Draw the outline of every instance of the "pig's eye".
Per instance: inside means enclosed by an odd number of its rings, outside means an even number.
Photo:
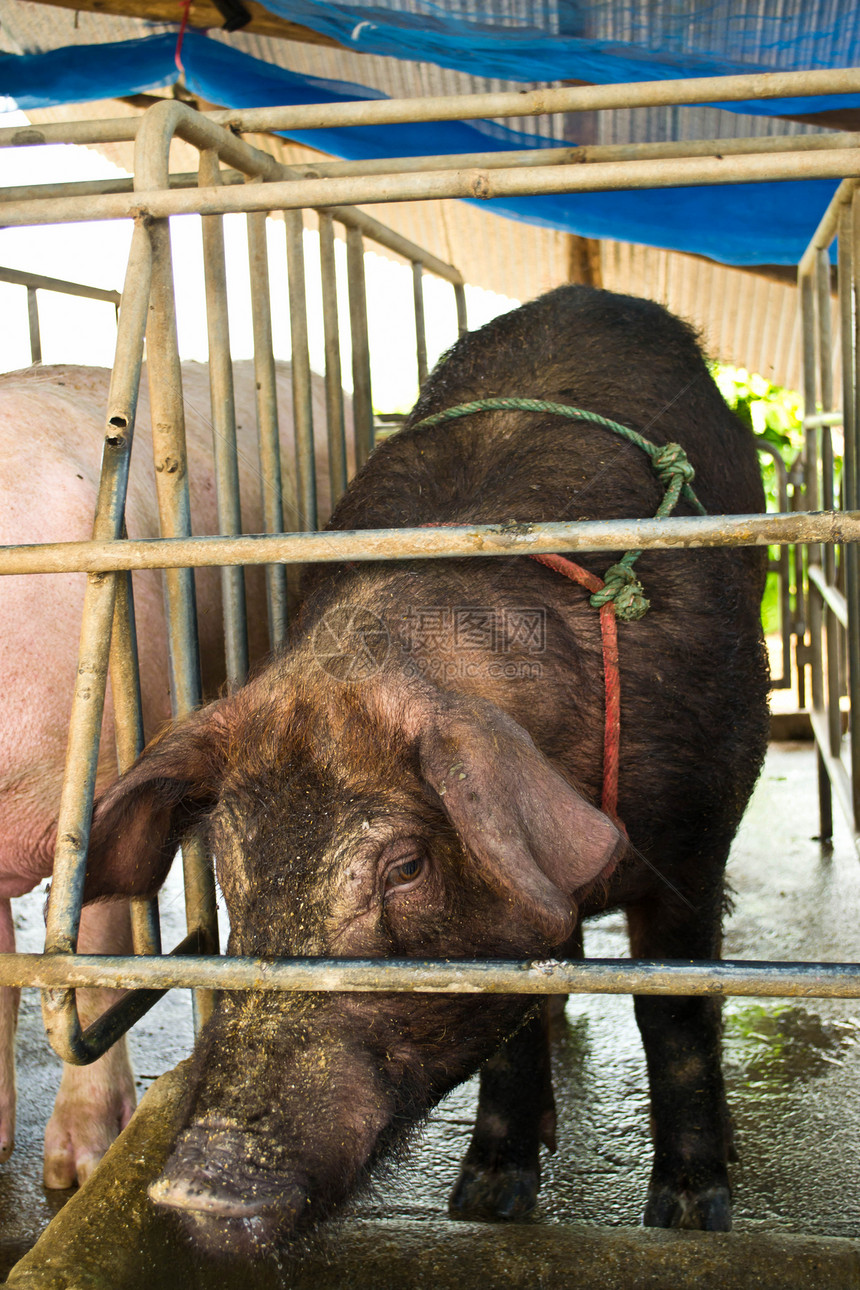
[[[385,889],[386,893],[415,886],[425,873],[426,867],[426,860],[420,856],[412,855],[405,857],[388,869],[385,875]]]

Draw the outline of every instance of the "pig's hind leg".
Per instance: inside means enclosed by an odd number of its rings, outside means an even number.
[[[726,1162],[732,1158],[731,1123],[725,1097],[720,1057],[721,1039],[721,1002],[714,997],[642,995],[634,998],[635,1013],[646,1055],[650,1090],[654,1160],[644,1217],[645,1226],[723,1231],[731,1229],[731,1194]],[[721,939],[722,885],[717,893],[697,891],[692,899],[696,909],[681,908],[680,902],[656,900],[627,910],[633,958],[656,959],[719,959]]]
[[[44,1178],[47,1188],[65,1188],[86,1181],[118,1134],[127,1125],[135,1106],[135,1086],[125,1038],[121,1038],[104,1056],[88,1066],[65,1065],[53,1113],[45,1132]],[[78,947],[81,953],[131,953],[129,911],[125,901],[88,906],[83,910]],[[77,995],[81,1023],[85,1027],[121,996],[122,991],[102,990],[78,990]]]
[[[546,998],[536,1003],[520,1027],[482,1067],[475,1129],[449,1202],[450,1216],[460,1219],[493,1221],[522,1219],[534,1209],[540,1184],[539,1144],[543,1143],[551,1153],[555,1150],[555,1106],[552,1086],[549,1043],[549,1008]]]
[[[15,1038],[20,992],[17,988],[0,987],[0,1164],[10,1157],[14,1148],[16,1101],[15,1070]],[[15,952],[14,926],[10,901],[4,898],[0,903],[0,952]]]

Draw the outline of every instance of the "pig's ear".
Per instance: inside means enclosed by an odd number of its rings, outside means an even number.
[[[116,781],[96,803],[91,827],[84,897],[85,902],[111,896],[151,896],[164,881],[180,842],[216,803],[221,780],[226,736],[219,704],[212,704],[175,724],[152,742],[129,770]]]
[[[418,746],[422,772],[439,797],[449,819],[491,883],[511,899],[517,911],[551,945],[559,945],[572,933],[577,917],[575,896],[605,869],[622,846],[622,837],[609,818],[589,803],[544,757],[523,727],[491,702],[459,696],[447,696],[420,723]]]

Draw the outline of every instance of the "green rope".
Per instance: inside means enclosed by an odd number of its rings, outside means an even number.
[[[630,428],[587,410],[543,400],[497,397],[461,404],[425,418],[411,428],[427,428],[482,411],[500,410],[531,411],[558,415],[574,420],[590,422],[607,429],[639,447],[650,459],[652,468],[665,489],[664,496],[654,518],[664,518],[671,514],[682,495],[702,515],[707,513],[691,487],[695,472],[682,447],[676,443],[657,445]],[[604,588],[591,596],[590,603],[597,608],[610,601],[614,601],[616,616],[625,621],[633,621],[643,617],[650,605],[632,567],[642,550],[627,551],[618,563],[608,569],[604,578]]]

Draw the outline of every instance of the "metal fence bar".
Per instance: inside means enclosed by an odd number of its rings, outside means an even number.
[[[813,567],[808,570],[809,581],[814,584],[825,603],[833,614],[837,621],[843,628],[847,628],[848,618],[847,603],[845,597],[837,587],[828,582],[825,574],[820,567]]]
[[[816,302],[820,401],[824,416],[833,409],[833,384],[830,285],[831,276],[829,251],[819,249],[816,260]],[[831,754],[840,754],[842,737],[840,702],[840,620],[834,613],[830,599],[823,595],[826,668],[826,701]],[[835,506],[833,441],[830,426],[823,424],[817,430],[820,447],[821,471],[821,499],[824,509],[833,510]],[[826,544],[822,550],[823,573],[826,586],[836,588],[836,548]],[[810,566],[809,579],[814,583],[813,570]],[[822,837],[832,836],[832,820],[830,833],[822,832]]]
[[[415,174],[364,176],[316,180],[273,180],[262,190],[256,185],[227,189],[220,187],[171,190],[165,185],[125,194],[62,198],[46,203],[34,200],[4,203],[0,215],[1,226],[88,221],[136,217],[143,213],[157,219],[180,213],[221,214],[231,211],[280,210],[451,198],[485,199],[528,195],[669,188],[810,179],[837,179],[860,176],[860,149],[847,147],[797,155],[783,154],[713,158],[684,158],[512,169],[455,169]]]
[[[298,529],[304,531],[317,529],[317,511],[311,371],[310,363],[303,234],[304,228],[302,212],[293,210],[285,212],[289,291],[289,308],[291,336],[293,406],[295,443],[296,489],[298,508]]]
[[[281,533],[285,525],[276,371],[272,346],[272,324],[265,213],[248,215],[247,229],[251,291],[258,436],[264,525],[268,533]],[[285,570],[270,563],[265,572],[270,646],[274,649],[280,646],[287,638],[287,586]],[[297,517],[289,516],[290,524],[295,523]]]
[[[352,347],[353,415],[356,466],[359,470],[369,456],[373,446],[373,418],[369,345],[367,322],[363,235],[357,227],[349,227],[346,234],[348,291]]]
[[[44,290],[107,302],[119,305],[122,299],[120,292],[77,283],[20,270],[0,267],[0,282],[23,286],[37,290]],[[0,202],[3,198],[3,193],[10,190],[0,189]],[[127,180],[128,190],[131,190],[131,180]],[[57,191],[51,185],[51,195]]]
[[[207,319],[211,413],[215,483],[219,531],[227,536],[242,533],[235,403],[229,330],[225,244],[222,217],[203,217],[202,223]],[[248,677],[249,655],[244,571],[240,566],[222,567],[221,577],[227,682],[231,690],[240,687]],[[219,167],[217,155],[210,150],[200,156],[200,179],[207,184],[218,183]]]
[[[455,298],[455,303],[457,318],[458,336],[464,336],[468,330],[467,313],[467,307],[464,284],[454,284]]]
[[[340,346],[334,228],[332,215],[327,211],[318,214],[319,227],[321,283],[325,354],[325,384],[330,494],[332,510],[347,486],[347,460]]]
[[[782,673],[780,677],[771,676],[771,689],[789,689],[792,684],[791,649],[792,623],[790,596],[790,549],[786,546],[781,546],[776,561],[769,561],[769,571],[777,572],[778,578],[780,617],[780,632],[782,651]],[[786,513],[788,509],[788,472],[778,446],[759,436],[756,443],[757,449],[771,457],[776,475],[779,510]]]
[[[42,359],[40,329],[37,294],[34,287],[28,285],[27,292],[28,326],[31,360],[33,364],[40,363]]]
[[[856,275],[858,271],[857,222],[857,193],[855,189],[850,206],[844,203],[840,208],[838,238],[843,389],[844,447],[843,505],[849,510],[858,494],[857,411],[855,402],[857,385],[857,356]],[[860,684],[860,589],[858,585],[860,566],[856,544],[850,543],[844,549],[845,573],[845,592],[848,610],[848,682],[850,698],[849,739],[853,762],[852,781],[852,823],[860,820]]]
[[[475,95],[355,102],[295,107],[271,107],[239,110],[221,109],[199,114],[239,132],[323,128],[330,126],[452,120],[630,108],[634,107],[738,102],[744,100],[860,92],[860,70],[849,68],[680,79]],[[121,119],[97,122],[79,122],[0,129],[0,146],[31,146],[55,142],[88,143],[128,141],[135,138],[142,119]]]
[[[58,820],[53,874],[47,912],[46,955],[71,953],[77,943],[98,752],[116,597],[117,577],[94,574],[87,579],[77,673],[70,720],[67,760]],[[125,305],[117,339],[116,362],[111,380],[101,476],[93,531],[98,537],[118,538],[123,530],[124,510],[150,288],[152,254],[147,228],[139,221],[133,234],[125,286]],[[46,1030],[56,1051],[65,1061],[89,1061],[101,1054],[88,1046],[82,1034],[74,993],[68,990],[48,991],[43,995],[42,1006]],[[127,714],[120,704],[120,719]]]
[[[117,577],[113,626],[110,643],[109,667],[114,713],[114,722],[118,773],[128,770],[142,750],[145,744],[135,622],[132,577],[129,572]],[[136,954],[161,954],[161,940],[157,898],[130,901],[133,948]]]
[[[691,961],[584,960],[445,960],[300,958],[268,960],[238,957],[188,957],[188,941],[173,955],[155,958],[133,956],[0,954],[0,986],[134,987],[147,989],[196,988],[312,992],[409,991],[440,993],[629,993],[828,997],[860,998],[860,964],[825,962]]]
[[[528,166],[550,166],[644,159],[661,160],[680,157],[716,157],[825,150],[860,146],[860,141],[854,132],[829,133],[806,136],[775,136],[726,139],[683,140],[604,145],[562,146],[464,154],[457,154],[457,163],[460,167],[490,169]],[[280,166],[283,178],[300,179],[436,171],[450,168],[449,156],[444,155],[393,157],[362,160],[318,161]],[[0,203],[42,198],[52,200],[59,197],[133,192],[133,180],[129,178],[114,179],[77,181],[47,186],[43,184],[0,187]],[[197,187],[198,172],[181,172],[169,175],[169,188]],[[244,183],[245,175],[236,169],[222,169],[221,182],[228,185]],[[355,211],[356,220],[373,219],[361,211]],[[396,239],[402,236],[387,228],[387,234]]]
[[[611,520],[389,529],[227,537],[205,536],[183,539],[152,539],[117,542],[81,541],[0,547],[0,574],[74,572],[109,572],[121,569],[207,567],[223,564],[297,563],[474,556],[484,557],[639,548],[669,549],[686,547],[794,545],[801,542],[857,542],[860,538],[860,512],[834,512],[677,517],[649,520]]]
[[[154,252],[147,338],[147,359],[156,486],[161,532],[165,537],[188,538],[191,531],[190,502],[181,374],[178,356],[170,236],[167,220],[152,222],[148,228]],[[171,697],[174,716],[184,715],[202,703],[194,574],[193,567],[165,571]],[[189,932],[201,932],[208,950],[217,951],[218,935],[214,878],[201,840],[194,838],[182,846],[187,928]],[[195,1032],[202,1026],[214,1005],[210,992],[194,994]]]
[[[814,271],[800,274],[798,283],[801,323],[804,410],[814,411],[816,407],[816,328]],[[824,696],[822,641],[822,613],[820,600],[813,594],[806,598],[805,619],[810,632],[810,646],[812,705],[818,711],[823,710]],[[804,438],[804,489],[803,505],[805,510],[814,511],[818,508],[818,475],[817,430],[811,427]],[[821,550],[819,545],[808,545],[807,560],[810,566],[821,564]],[[798,596],[802,591],[798,585]]]
[[[416,352],[419,388],[425,382],[428,372],[426,334],[423,289],[423,272],[421,262],[412,262],[414,316],[415,320],[416,344]]]

